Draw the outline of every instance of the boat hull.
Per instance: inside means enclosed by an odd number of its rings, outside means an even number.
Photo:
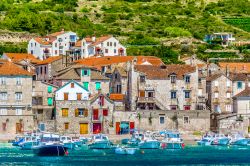
[[[111,146],[110,142],[105,142],[107,141],[103,142],[96,142],[89,145],[89,148],[92,149],[110,149],[111,147]]]
[[[243,146],[247,146],[248,142],[248,139],[242,139],[238,140],[231,142],[231,145]]]
[[[139,144],[139,148],[142,149],[159,149],[160,147],[160,142],[156,141],[152,141],[150,142],[144,142]]]
[[[32,150],[33,147],[38,145],[38,142],[25,142],[20,145],[20,146],[22,150]]]
[[[217,139],[212,141],[211,144],[214,145],[223,145],[221,146],[225,145],[228,145],[229,143],[229,139],[227,138],[223,138],[221,139]]]
[[[74,149],[75,148],[75,144],[70,142],[68,143],[64,143],[64,145],[63,146],[68,149]]]
[[[117,147],[115,150],[115,154],[126,155],[131,155],[135,154],[136,150],[135,148],[123,148]]]
[[[211,145],[211,141],[206,139],[201,139],[203,140],[197,141],[197,145],[202,146],[210,146]]]
[[[67,148],[66,148],[62,145],[44,145],[40,146],[37,146],[33,148],[33,151],[36,155],[41,156],[64,156],[66,154],[67,150]]]
[[[171,143],[173,142],[164,142],[162,143],[161,144],[161,148],[166,149],[183,149],[184,148],[184,144],[183,143],[175,142]]]

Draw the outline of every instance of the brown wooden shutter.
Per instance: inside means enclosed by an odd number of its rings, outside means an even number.
[[[64,93],[64,100],[68,100],[68,93]]]
[[[145,91],[144,90],[140,90],[139,93],[139,97],[145,97]]]
[[[84,109],[84,117],[88,117],[88,109]]]
[[[77,109],[75,109],[75,117],[78,117],[79,115],[79,110]]]
[[[81,100],[82,96],[82,94],[81,93],[77,93],[77,100]]]

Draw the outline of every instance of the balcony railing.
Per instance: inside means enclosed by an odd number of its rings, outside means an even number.
[[[138,102],[147,103],[149,102],[154,103],[155,102],[155,98],[153,97],[138,97]]]

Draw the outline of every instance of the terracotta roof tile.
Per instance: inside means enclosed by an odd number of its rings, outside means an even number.
[[[125,95],[123,94],[110,94],[109,98],[112,100],[124,100]]]
[[[49,39],[47,42],[46,37],[38,37],[33,39],[42,45],[51,45],[53,41],[57,40],[55,38],[53,39]]]
[[[178,80],[179,79],[183,79],[184,74],[185,75],[196,71],[196,67],[195,67],[188,65],[167,65],[161,66],[143,65],[136,65],[135,68],[136,71],[144,73],[148,79],[169,79],[169,75],[174,74],[176,74]]]
[[[234,96],[234,98],[241,97],[250,97],[250,88],[249,87],[247,88],[241,92]]]
[[[212,81],[222,76],[224,74],[220,73],[215,73],[217,74],[214,74],[210,76],[208,76],[206,80],[208,81]]]
[[[230,76],[228,77],[230,77],[232,81],[244,81],[248,79],[248,75],[245,73],[230,73]]]
[[[91,46],[95,46],[109,39],[109,38],[114,37],[112,35],[108,35],[106,36],[102,36],[98,38],[96,38],[95,42],[92,43]],[[91,41],[87,38],[85,38],[86,42],[88,39],[88,42],[92,42],[92,40],[90,37]]]
[[[62,31],[56,32],[48,35],[48,36],[52,36],[56,37],[56,36],[66,33],[63,29]]]
[[[10,58],[13,62],[18,62],[22,60],[28,60],[32,63],[38,63],[41,61],[37,59],[31,54],[25,53],[3,53]]]
[[[30,76],[34,75],[32,73],[27,71],[28,70],[25,70],[18,66],[10,62],[7,62],[3,64],[0,67],[0,75],[8,76],[17,75],[21,75]]]
[[[137,64],[139,64],[145,61],[146,60],[153,65],[155,65],[159,66],[163,64],[163,63],[160,58],[152,56],[105,56],[103,57],[95,57],[87,58],[76,61],[74,61],[78,64],[87,65],[85,66],[90,66],[98,68],[100,68],[100,66],[105,66],[114,64],[125,63],[134,60],[136,57],[137,59]]]
[[[224,69],[225,71],[227,67],[228,68],[230,72],[245,73],[250,73],[250,63],[248,62],[233,62],[235,63],[227,62],[219,62],[218,64],[220,68]]]
[[[39,62],[39,63],[36,64],[38,65],[43,65],[51,63],[58,60],[62,59],[62,56],[54,56],[50,57],[44,60]]]

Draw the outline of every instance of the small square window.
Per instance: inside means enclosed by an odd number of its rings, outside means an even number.
[[[189,117],[188,116],[184,116],[183,118],[184,122],[184,124],[189,124],[190,122],[189,121]]]
[[[164,116],[160,116],[159,119],[160,124],[164,124],[165,122],[165,117]]]
[[[71,88],[74,88],[74,83],[71,83]]]

